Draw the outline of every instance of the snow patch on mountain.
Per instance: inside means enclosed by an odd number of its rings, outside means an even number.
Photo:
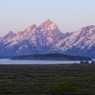
[[[53,23],[52,23],[48,26],[47,30],[52,30],[56,28],[58,27]]]

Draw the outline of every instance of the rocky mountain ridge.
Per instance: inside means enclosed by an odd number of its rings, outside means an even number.
[[[94,55],[95,54],[94,50],[95,44],[95,26],[91,25],[92,26],[88,26],[81,29],[79,31],[73,32],[68,36],[67,36],[56,44],[57,48],[57,50],[61,50],[62,54],[63,52],[66,53],[76,55]]]
[[[93,25],[81,28],[79,31],[77,31],[69,33],[61,33],[56,24],[48,19],[48,20],[44,22],[39,26],[37,27],[35,24],[29,27],[23,31],[20,31],[16,34],[11,31],[6,35],[4,37],[0,37],[0,55],[6,55],[10,56],[23,55],[40,54],[51,53],[60,53],[72,55],[84,55],[82,56],[91,55],[95,55],[95,26]]]

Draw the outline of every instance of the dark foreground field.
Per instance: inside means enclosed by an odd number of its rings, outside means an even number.
[[[95,95],[95,64],[79,64],[65,65],[59,64],[61,65],[0,65],[0,95]]]

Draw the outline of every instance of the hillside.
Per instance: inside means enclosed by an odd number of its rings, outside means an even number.
[[[25,55],[14,57],[10,60],[91,60],[91,58],[78,56],[74,56],[61,54],[38,54],[34,55]]]

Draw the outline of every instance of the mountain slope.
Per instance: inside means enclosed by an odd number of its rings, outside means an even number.
[[[48,19],[48,20],[44,22],[38,27],[35,24],[29,27],[23,31],[20,31],[16,34],[11,31],[6,35],[4,37],[0,37],[0,55],[4,56],[5,55],[11,56],[18,55],[26,55],[37,54],[54,53],[62,53],[70,55],[80,55],[87,56],[89,55],[94,56],[95,54],[95,26],[93,25],[81,28],[79,31],[77,31],[69,33],[68,32],[63,34],[58,28],[56,24]]]
[[[58,51],[61,51],[61,53],[71,54],[76,55],[93,55],[95,52],[94,53],[95,49],[94,50],[95,46],[95,26],[91,25],[92,26],[88,26],[81,29],[79,31],[73,32],[70,34],[66,36],[65,37],[65,38],[60,41],[57,43],[56,44],[56,48],[57,46],[56,50]]]
[[[2,38],[0,40],[1,40],[0,47],[0,55],[11,55],[9,56],[15,55],[19,55],[34,54],[43,53],[47,53],[48,49],[52,43],[52,42],[57,41],[58,41],[57,35],[59,35],[59,38],[63,35],[59,30],[57,26],[58,25],[56,25],[48,19],[46,22],[44,22],[41,26],[37,27],[35,24],[29,27],[23,31],[20,31],[16,34],[11,31],[12,32],[10,32]],[[47,34],[44,33],[47,32]]]
[[[3,41],[0,43],[1,44],[0,47],[0,54],[2,54],[7,55],[5,54],[11,55],[15,55],[30,54],[34,54],[42,52],[44,52],[45,48],[48,46],[49,42],[47,39],[47,38],[44,37],[42,33],[38,33],[40,32],[38,31],[36,25],[34,25],[28,28],[22,32],[19,32],[16,36],[12,37],[11,35],[12,38],[8,40],[6,40],[6,43],[4,38],[6,37],[2,38]]]
[[[50,21],[49,18],[47,21],[41,24],[38,28],[40,32],[40,33],[44,33],[42,34],[47,38],[50,43],[57,42],[63,38],[63,33],[61,33],[57,26],[56,24],[55,26],[55,23]]]

